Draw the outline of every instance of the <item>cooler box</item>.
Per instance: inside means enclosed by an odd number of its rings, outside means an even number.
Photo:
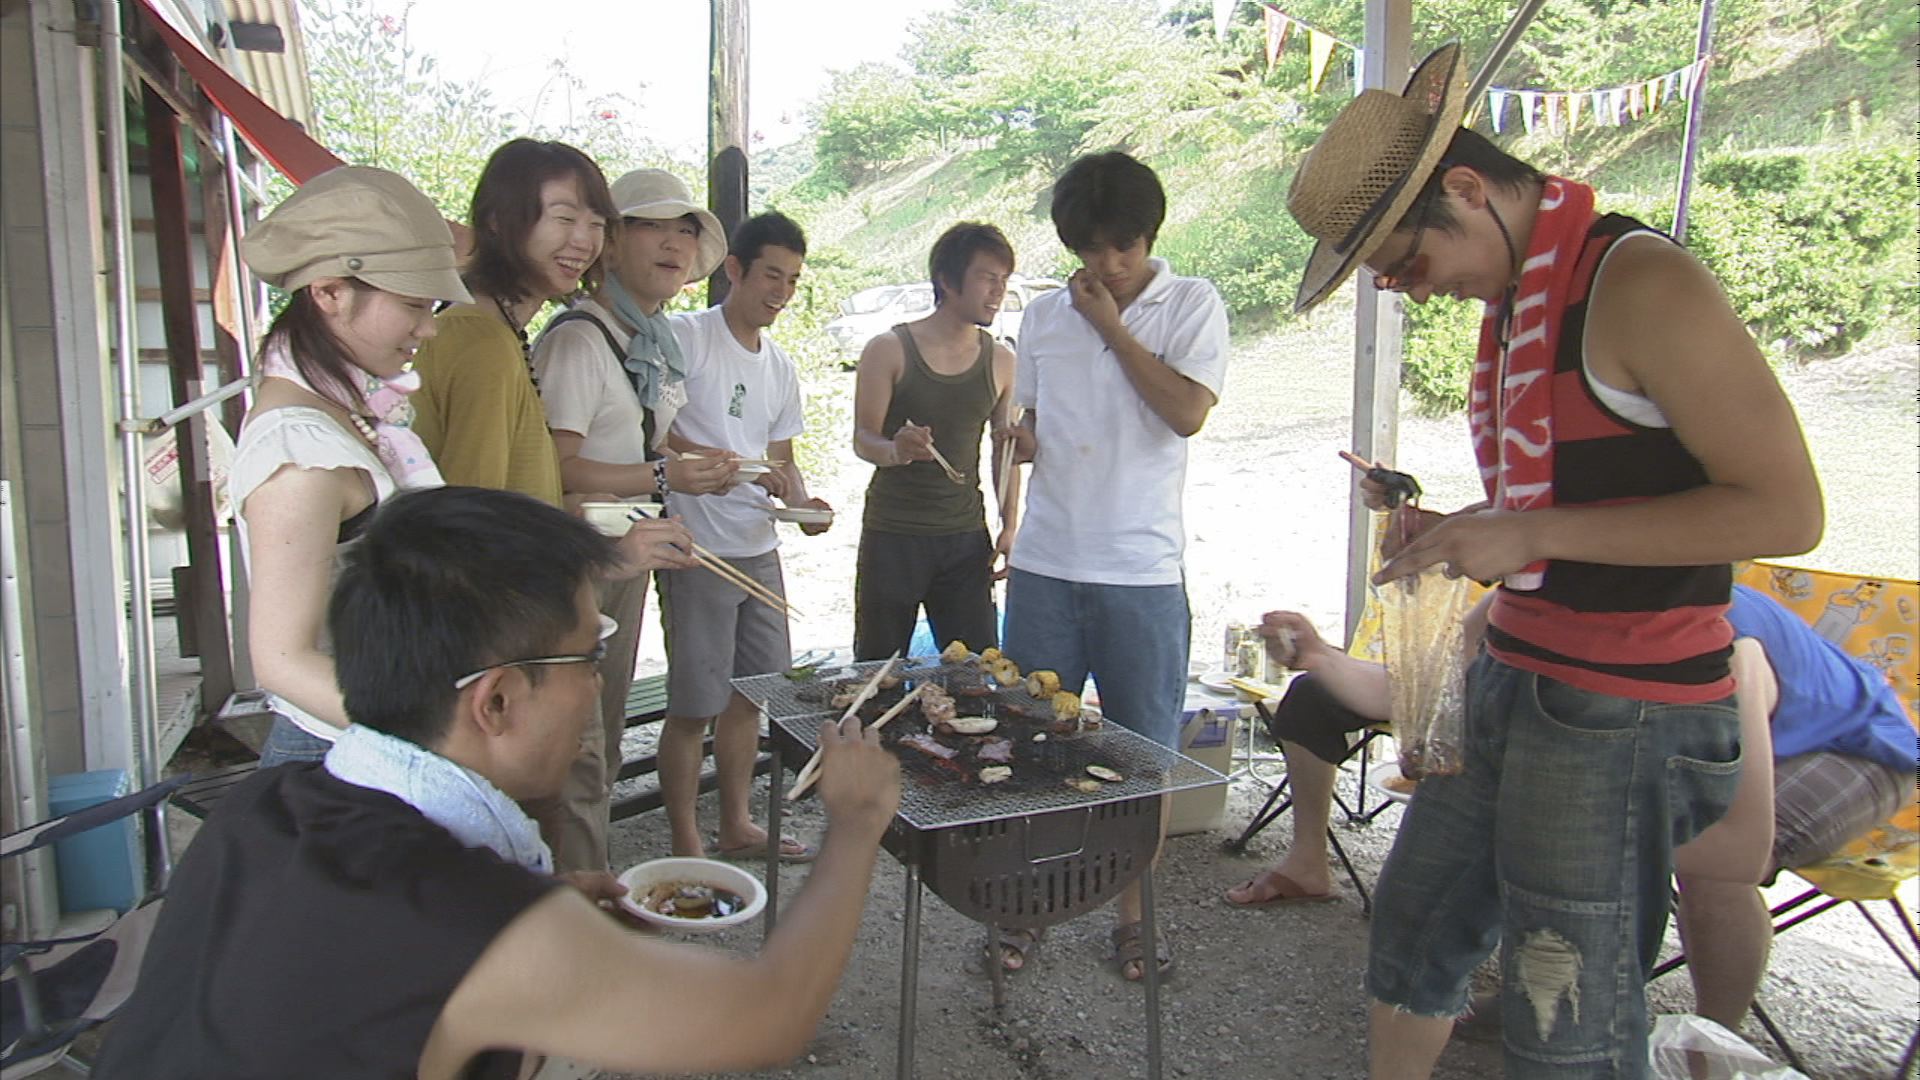
[[[1251,706],[1197,687],[1189,687],[1177,747],[1185,755],[1224,774],[1231,774],[1234,741],[1244,714],[1251,712]],[[1213,830],[1220,826],[1224,817],[1230,783],[1176,792],[1171,799],[1168,835],[1182,835]]]
[[[138,882],[141,862],[137,815],[131,815],[54,843],[58,891],[63,912],[70,913],[110,908],[123,914],[132,908],[140,896]],[[129,776],[124,770],[112,769],[54,776],[48,782],[49,808],[53,817],[62,816],[131,793]]]

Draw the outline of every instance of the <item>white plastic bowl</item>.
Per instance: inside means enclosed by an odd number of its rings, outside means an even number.
[[[757,918],[765,907],[767,896],[761,880],[734,864],[701,858],[669,857],[649,861],[630,868],[618,877],[630,892],[619,901],[625,910],[660,928],[685,933],[707,933],[745,924]],[[741,909],[730,915],[716,918],[688,919],[659,914],[642,906],[635,898],[644,897],[653,886],[668,882],[689,882],[726,890],[742,897],[744,903]]]
[[[638,506],[644,512],[658,505],[650,500],[635,499],[622,501],[584,502],[581,507],[583,518],[606,536],[617,538],[624,536],[633,524],[631,513]]]

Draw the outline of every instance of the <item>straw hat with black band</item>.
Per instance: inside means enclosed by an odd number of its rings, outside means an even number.
[[[1287,210],[1316,243],[1296,295],[1294,312],[1304,312],[1322,301],[1379,248],[1418,195],[1449,145],[1465,111],[1466,97],[1459,44],[1451,42],[1434,51],[1415,69],[1403,94],[1369,88],[1343,108],[1307,154],[1293,180],[1287,199]]]

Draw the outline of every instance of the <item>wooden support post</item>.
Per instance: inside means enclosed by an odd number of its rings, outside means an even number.
[[[749,28],[748,0],[710,0],[711,21],[710,50],[708,199],[710,207],[729,237],[747,215],[748,161],[745,148],[748,140],[748,50]],[[727,295],[728,281],[722,268],[709,278],[709,302],[719,304]]]
[[[189,209],[179,116],[149,85],[143,88],[143,108],[148,136],[148,164],[162,300],[162,320],[168,353],[171,391],[176,404],[193,400],[205,391],[198,342]],[[233,680],[223,580],[213,516],[212,486],[204,449],[207,414],[203,411],[175,430],[185,516],[191,587],[189,615],[200,650],[203,710],[218,711],[233,691]]]

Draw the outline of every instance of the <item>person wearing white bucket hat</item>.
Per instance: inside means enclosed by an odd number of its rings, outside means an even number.
[[[434,335],[433,302],[471,299],[457,274],[453,234],[435,206],[403,177],[384,169],[345,165],[315,177],[280,204],[242,240],[242,255],[257,277],[291,295],[262,342],[258,388],[240,434],[230,475],[231,499],[251,587],[248,638],[255,674],[276,716],[262,752],[262,766],[319,757],[347,722],[323,625],[334,555],[357,535],[377,503],[404,488],[437,486],[441,481],[430,455],[413,432],[410,396],[420,383],[410,364],[415,350]]]
[[[737,477],[736,454],[712,449],[698,457],[665,456],[660,451],[677,410],[685,401],[685,364],[663,307],[692,282],[709,276],[726,256],[725,238],[717,217],[694,202],[683,181],[663,169],[637,169],[620,176],[610,187],[617,216],[599,289],[550,321],[533,348],[534,371],[558,458],[564,490],[570,495],[663,496],[668,489],[693,496],[727,489]],[[601,611],[618,624],[602,663],[602,738],[578,760],[561,797],[568,817],[579,824],[557,843],[564,865],[606,865],[611,786],[620,766],[627,700],[645,608],[646,579],[608,581],[601,592]]]
[[[1396,838],[1376,900],[1369,955],[1370,1071],[1374,1078],[1428,1077],[1466,998],[1467,976],[1500,940],[1508,1077],[1643,1077],[1647,1071],[1645,982],[1666,924],[1673,851],[1727,812],[1741,766],[1727,611],[1733,559],[1800,553],[1817,543],[1824,519],[1819,487],[1791,408],[1757,348],[1708,271],[1673,241],[1627,217],[1596,214],[1592,187],[1539,172],[1460,124],[1464,77],[1458,45],[1446,45],[1418,65],[1403,95],[1369,89],[1344,108],[1301,162],[1287,209],[1318,242],[1296,297],[1299,311],[1321,302],[1358,266],[1419,304],[1441,295],[1486,305],[1468,416],[1489,501],[1451,516],[1425,515],[1420,531],[1375,576],[1380,584],[1432,569],[1502,584],[1490,595],[1485,648],[1468,674],[1467,759],[1461,774],[1424,780]]]

